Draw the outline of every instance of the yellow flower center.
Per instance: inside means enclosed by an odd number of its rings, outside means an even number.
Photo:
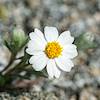
[[[47,46],[46,44],[45,52],[48,57],[48,58],[52,59],[57,57],[61,55],[63,47],[62,49],[61,45],[57,42],[53,41],[54,42],[48,42]]]

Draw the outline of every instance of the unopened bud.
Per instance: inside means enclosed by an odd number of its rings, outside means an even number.
[[[25,41],[26,41],[26,37],[24,31],[20,28],[15,28],[13,31],[13,40],[18,47],[22,46]]]

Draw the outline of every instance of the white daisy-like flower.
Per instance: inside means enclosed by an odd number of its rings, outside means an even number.
[[[46,67],[47,73],[49,74],[49,78],[53,78],[54,77],[59,78],[60,74],[61,74],[61,70],[64,71],[69,72],[74,65],[72,61],[72,58],[76,57],[78,53],[77,52],[76,46],[73,44],[72,44],[74,40],[74,39],[71,35],[69,31],[66,31],[60,34],[60,36],[59,37],[58,31],[56,27],[50,27],[46,26],[44,29],[44,34],[39,30],[36,28],[33,33],[32,31],[29,35],[30,39],[30,40],[28,44],[28,48],[26,50],[27,53],[31,55],[32,55],[32,56],[29,61],[30,64],[32,64],[32,66],[36,71],[40,71]]]

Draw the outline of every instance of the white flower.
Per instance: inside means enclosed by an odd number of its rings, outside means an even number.
[[[49,74],[49,78],[53,78],[54,77],[59,78],[60,74],[61,74],[61,70],[64,71],[69,72],[74,65],[72,61],[72,57],[73,58],[78,55],[76,48],[77,47],[73,44],[74,39],[71,35],[69,31],[66,31],[62,33],[61,33],[60,37],[58,34],[58,30],[54,27],[50,27],[46,26],[44,29],[44,36],[43,34],[40,30],[36,29],[34,31],[29,34],[30,38],[30,40],[28,44],[28,48],[26,50],[27,53],[31,55],[32,55],[32,56],[29,61],[30,65],[31,63],[33,67],[36,71],[41,71],[42,69],[46,67],[47,73]]]

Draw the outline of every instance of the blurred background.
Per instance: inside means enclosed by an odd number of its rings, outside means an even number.
[[[70,30],[72,34],[75,38],[77,38],[82,34],[86,34],[85,38],[89,40],[90,42],[93,41],[98,45],[96,48],[88,49],[84,48],[86,44],[85,43],[81,44],[81,49],[79,49],[79,53],[78,57],[74,59],[75,66],[71,71],[70,73],[62,73],[61,77],[52,81],[47,80],[49,79],[44,78],[36,85],[33,86],[34,91],[51,92],[56,96],[52,99],[45,99],[48,100],[100,100],[100,0],[0,0],[0,70],[2,70],[7,64],[9,59],[9,55],[10,55],[7,49],[3,46],[2,42],[2,38],[3,38],[11,34],[13,28],[17,26],[23,28],[26,34],[29,34],[29,32],[33,31],[35,27],[40,28],[43,32],[43,28],[47,25],[48,26],[55,26],[58,28],[59,32],[62,32],[66,30]],[[22,100],[41,100],[39,99],[19,99]],[[4,95],[0,93],[0,96]],[[4,100],[6,99],[2,99],[0,100]],[[41,98],[40,94],[39,97]],[[52,98],[52,95],[50,97]],[[14,100],[16,99],[11,99]]]

